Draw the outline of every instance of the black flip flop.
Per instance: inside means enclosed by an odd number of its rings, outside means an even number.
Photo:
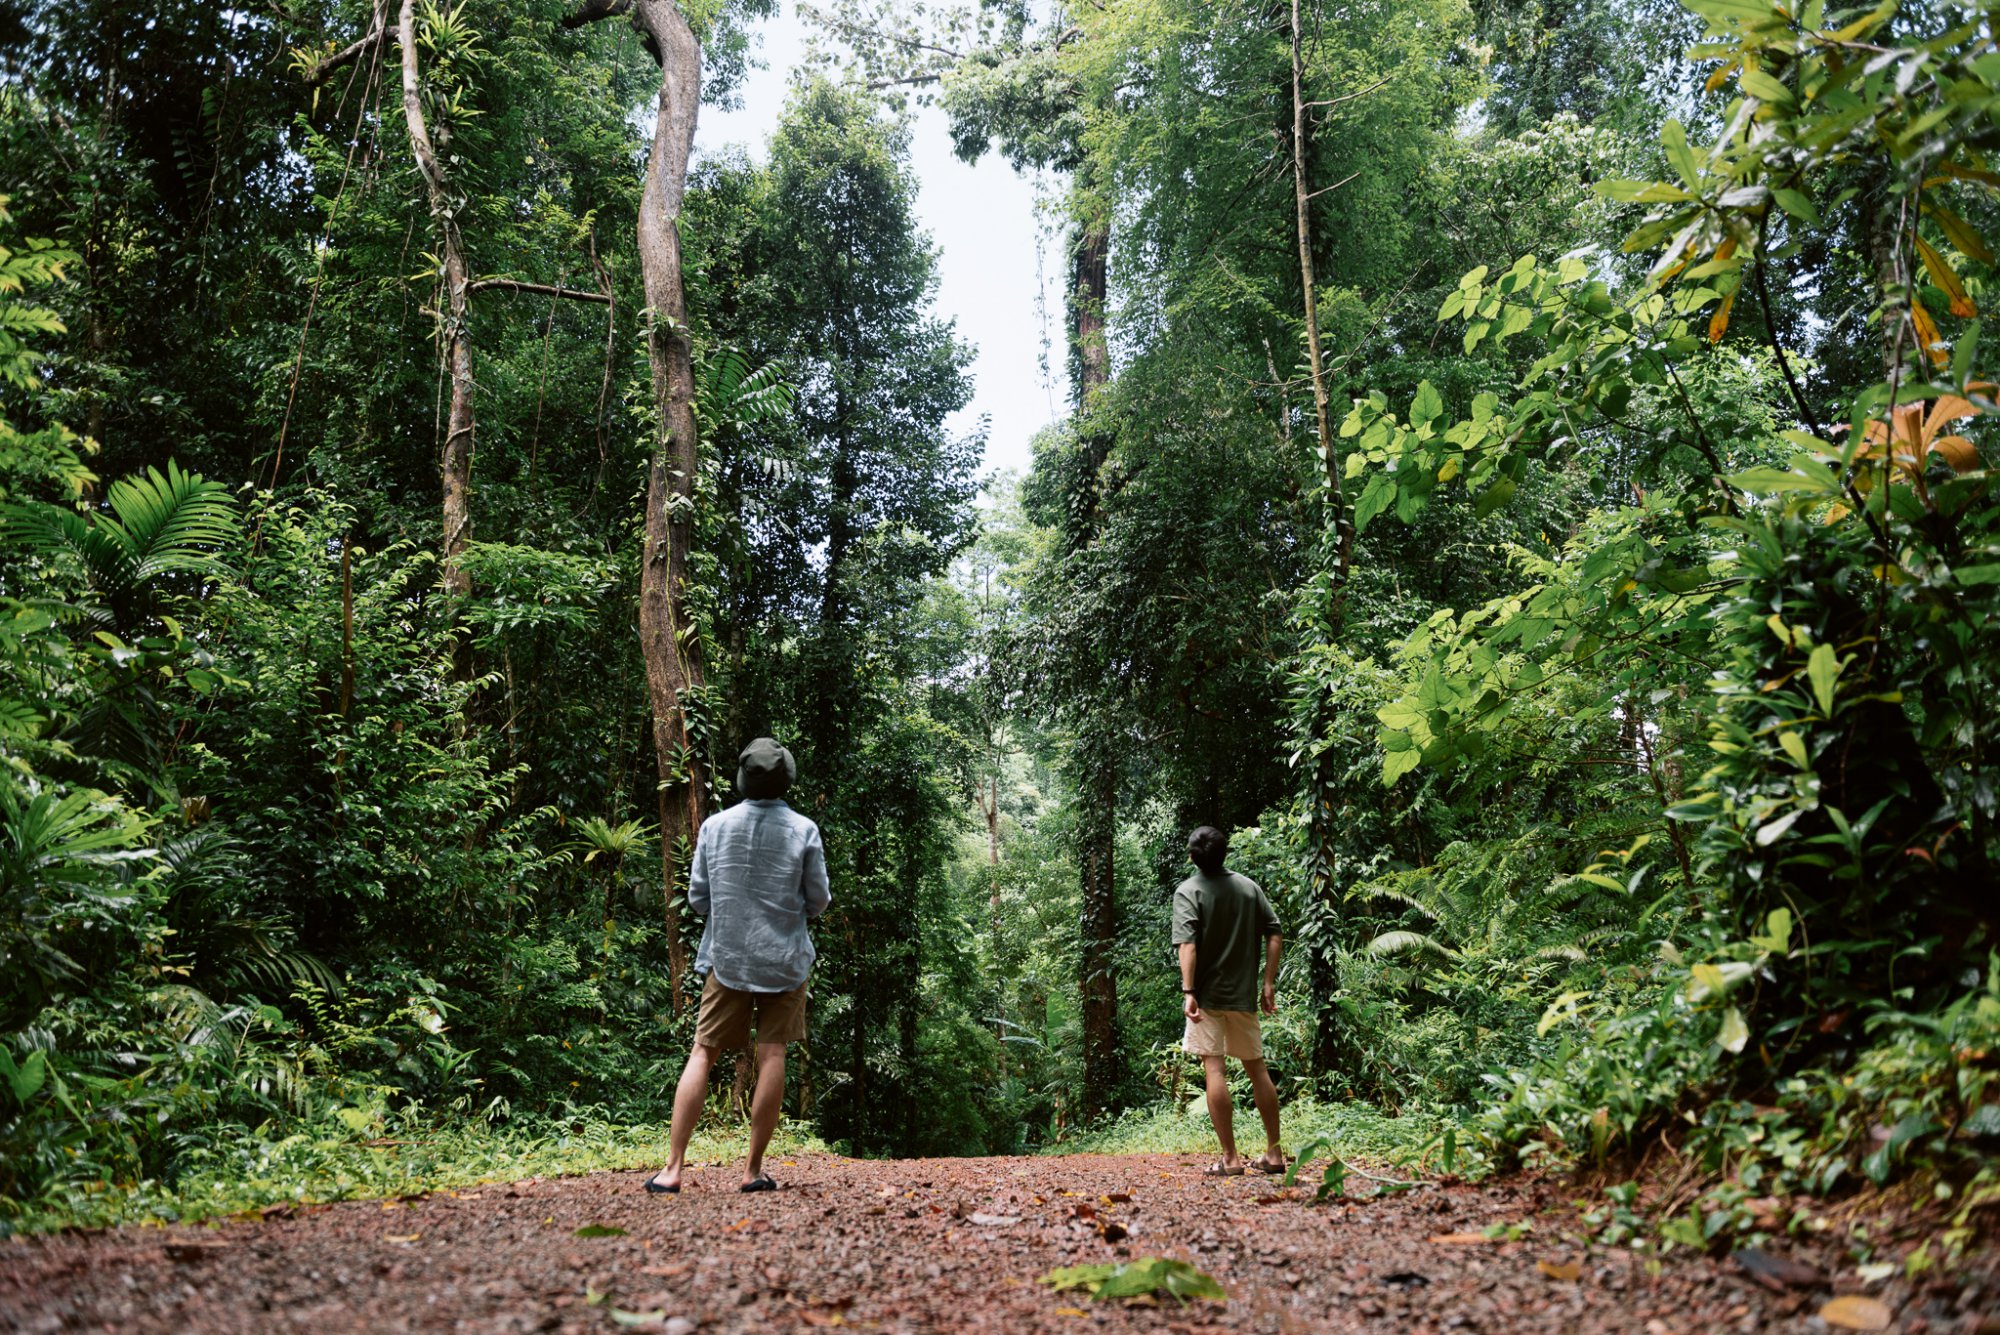
[[[657,1173],[647,1179],[644,1184],[644,1190],[650,1194],[678,1194],[681,1188],[678,1184],[669,1186],[657,1182]]]
[[[751,1181],[740,1185],[739,1192],[745,1193],[775,1191],[777,1187],[777,1183],[767,1175],[760,1175]]]

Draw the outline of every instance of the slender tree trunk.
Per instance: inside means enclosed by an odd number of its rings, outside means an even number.
[[[1073,751],[1078,807],[1076,840],[1081,892],[1080,935],[1080,992],[1084,1048],[1082,1111],[1087,1119],[1112,1107],[1123,1079],[1123,1055],[1118,1022],[1117,961],[1119,918],[1115,880],[1117,762],[1112,703],[1099,699]],[[1105,330],[1109,240],[1108,224],[1093,198],[1088,165],[1079,174],[1078,191],[1091,211],[1081,226],[1072,254],[1072,316],[1078,378],[1076,392],[1088,468],[1085,484],[1089,491],[1084,521],[1071,538],[1075,549],[1087,548],[1102,521],[1104,499],[1100,477],[1110,444],[1109,434],[1093,429],[1088,417],[1111,378]]]
[[[1310,202],[1310,123],[1304,87],[1304,69],[1301,36],[1300,0],[1291,0],[1290,26],[1293,168],[1297,244],[1308,347],[1309,368],[1316,415],[1317,445],[1322,460],[1326,489],[1325,505],[1329,524],[1335,535],[1333,582],[1337,592],[1348,580],[1354,529],[1344,501],[1340,464],[1330,423],[1330,405],[1317,312]]]
[[[474,447],[473,366],[467,319],[470,279],[453,197],[444,170],[437,157],[421,103],[413,0],[402,0],[397,35],[401,51],[402,99],[413,155],[426,187],[430,210],[439,227],[444,293],[442,318],[443,359],[450,382],[450,400],[445,440],[440,463],[443,494],[442,554],[444,583],[457,595],[469,593],[470,582],[458,563],[470,541],[469,486]]]
[[[653,714],[654,748],[658,770],[664,912],[674,1006],[679,1010],[689,967],[677,899],[683,868],[704,815],[706,784],[702,758],[691,738],[686,697],[704,684],[699,638],[687,605],[689,555],[695,538],[694,493],[698,462],[691,354],[678,229],[700,95],[701,47],[685,18],[671,0],[637,0],[631,8],[636,23],[651,39],[663,72],[655,130],[644,181],[636,232],[649,317],[647,334],[658,435],[649,474],[638,624]]]

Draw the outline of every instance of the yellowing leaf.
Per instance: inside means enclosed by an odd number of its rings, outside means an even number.
[[[1980,463],[1976,448],[1968,438],[1960,435],[1950,435],[1934,439],[1931,443],[1931,451],[1943,458],[1954,471],[1963,473],[1976,469]]]
[[[1559,1281],[1574,1282],[1581,1278],[1581,1263],[1570,1261],[1557,1263],[1543,1260],[1537,1262],[1537,1268],[1546,1276]]]
[[[1943,369],[1949,361],[1949,354],[1938,326],[1920,301],[1913,297],[1911,301],[1910,316],[1920,346],[1938,368]]]
[[[1949,210],[1933,205],[1928,205],[1929,211],[1943,229],[1952,245],[1967,257],[1982,263],[1991,263],[1995,260],[1993,252],[1967,223]]]
[[[1818,1316],[1829,1325],[1851,1330],[1870,1331],[1887,1330],[1893,1319],[1893,1312],[1879,1300],[1862,1295],[1844,1295],[1831,1300],[1820,1309]]]
[[[1730,75],[1737,67],[1737,62],[1732,61],[1722,65],[1709,76],[1704,85],[1704,91],[1713,93],[1725,83]]]
[[[1947,294],[1951,314],[1960,318],[1972,318],[1978,314],[1978,310],[1956,273],[1939,253],[1918,235],[1916,245],[1921,260],[1933,283]]]
[[[1736,294],[1733,290],[1722,301],[1712,316],[1708,326],[1707,337],[1711,343],[1719,342],[1727,328]]]

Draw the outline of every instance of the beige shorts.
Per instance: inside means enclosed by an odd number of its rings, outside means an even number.
[[[712,973],[707,979],[701,999],[694,1042],[733,1050],[750,1045],[753,1020],[758,1044],[789,1043],[806,1039],[807,985],[779,993],[761,993],[732,989],[720,984]]]
[[[1262,1060],[1263,1054],[1259,1018],[1255,1012],[1204,1010],[1201,1022],[1187,1020],[1183,1041],[1183,1051],[1199,1056],[1226,1056],[1244,1060]]]

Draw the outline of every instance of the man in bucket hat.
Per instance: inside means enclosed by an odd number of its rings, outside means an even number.
[[[692,1051],[677,1086],[670,1135],[670,1161],[644,1185],[652,1193],[678,1193],[682,1182],[686,1149],[705,1102],[710,1072],[723,1050],[745,1048],[755,1027],[757,1077],[751,1112],[751,1142],[741,1192],[773,1191],[777,1185],[762,1169],[763,1157],[781,1114],[787,1044],[806,1037],[807,977],[816,954],[806,927],[831,901],[822,839],[817,825],[782,800],[797,775],[793,756],[770,738],[757,738],[740,753],[737,786],[744,800],[702,823],[690,871],[688,903],[707,920],[694,967],[706,977]]]

